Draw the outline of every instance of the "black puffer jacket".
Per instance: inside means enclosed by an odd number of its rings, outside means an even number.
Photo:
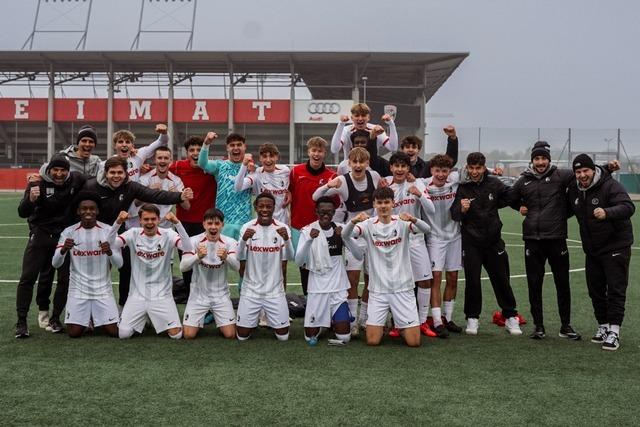
[[[633,231],[630,219],[635,211],[635,206],[623,186],[612,178],[609,173],[597,165],[595,182],[586,190],[579,188],[576,181],[570,185],[567,193],[568,203],[575,214],[579,224],[583,249],[587,254],[598,255],[629,247],[633,244]],[[596,208],[604,208],[607,217],[603,220],[596,219],[593,213]]]
[[[511,193],[509,188],[496,178],[485,173],[483,179],[479,182],[468,181],[460,183],[453,203],[450,209],[452,220],[461,222],[462,235],[463,241],[480,246],[490,246],[501,239],[502,223],[499,216],[498,210],[511,204]],[[472,199],[470,208],[465,214],[461,212],[461,199]]]
[[[567,239],[567,224],[568,210],[566,196],[567,187],[575,180],[574,173],[569,169],[558,169],[554,164],[542,175],[536,174],[530,169],[525,170],[518,181],[512,186],[513,196],[512,209],[519,210],[521,206],[526,206],[528,211],[522,226],[523,240],[534,240]]]

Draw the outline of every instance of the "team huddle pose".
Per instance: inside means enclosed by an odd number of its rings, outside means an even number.
[[[610,175],[620,167],[616,161],[597,166],[587,154],[579,154],[569,170],[552,166],[550,144],[538,140],[532,149],[530,166],[511,188],[495,177],[503,171],[487,167],[483,153],[469,153],[464,166],[457,169],[459,143],[454,126],[446,126],[447,150],[427,161],[419,157],[423,141],[414,135],[399,139],[391,116],[381,116],[388,128],[370,123],[371,109],[365,104],[354,104],[350,117],[342,116],[329,145],[321,136],[307,140],[307,162],[290,167],[280,164],[278,147],[268,142],[259,146],[258,167],[241,134],[227,135],[225,158],[210,160],[210,151],[219,136],[214,132],[185,141],[186,160],[173,161],[166,125],[156,125],[157,141],[136,150],[134,134],[118,130],[112,138],[116,155],[103,162],[91,153],[99,140],[94,128],[84,125],[77,134],[77,144],[53,156],[29,181],[17,212],[28,220],[30,231],[17,290],[16,339],[29,337],[27,317],[37,279],[38,326],[55,333],[63,332],[63,320],[69,336],[76,338],[98,327],[123,340],[143,331],[149,319],[157,334],[165,332],[172,339],[194,339],[204,326],[213,322],[225,338],[246,341],[260,324],[270,327],[279,341],[289,340],[290,316],[286,297],[287,261],[298,264],[305,301],[304,336],[307,343],[315,346],[326,331],[330,345],[344,345],[364,330],[367,345],[379,345],[385,335],[402,338],[409,347],[421,346],[421,336],[446,338],[453,334],[478,335],[482,305],[481,270],[486,269],[501,313],[493,317],[511,335],[522,335],[521,322],[510,280],[509,261],[498,210],[510,206],[524,216],[523,233],[529,300],[534,326],[530,339],[546,338],[542,306],[542,285],[547,260],[553,273],[561,325],[558,336],[574,341],[582,338],[571,325],[571,298],[566,220],[574,214],[580,226],[588,289],[598,327],[590,340],[611,351],[619,348],[633,240],[631,221],[635,208],[624,188]],[[173,297],[172,259],[177,250],[184,284],[189,293],[182,320]],[[465,269],[464,328],[453,322],[459,270]],[[229,293],[229,269],[240,273],[240,296],[236,310]],[[324,165],[328,147],[345,158],[335,171]],[[119,295],[116,303],[111,280],[111,267],[119,269]],[[50,297],[56,273],[57,285],[50,312]],[[144,163],[153,158],[155,166],[152,170]],[[359,290],[361,273],[365,285]],[[388,160],[379,155],[390,151]]]

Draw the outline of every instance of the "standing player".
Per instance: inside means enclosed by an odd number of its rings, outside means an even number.
[[[251,219],[251,192],[247,190],[237,192],[234,187],[235,179],[239,172],[244,158],[246,149],[245,138],[238,134],[233,133],[228,135],[226,139],[226,149],[229,160],[208,160],[210,145],[218,136],[215,132],[208,132],[198,158],[198,166],[207,173],[215,177],[218,185],[215,206],[223,212],[226,220],[223,234],[237,240],[241,226]]]
[[[260,312],[264,309],[268,325],[274,330],[276,338],[280,341],[288,341],[289,333],[289,312],[284,290],[282,269],[274,266],[280,266],[282,261],[293,259],[293,249],[288,226],[272,218],[275,207],[275,198],[270,193],[261,193],[255,198],[254,205],[257,215],[257,219],[248,222],[242,226],[241,232],[242,238],[238,246],[238,252],[241,263],[240,271],[243,281],[237,313],[237,338],[242,341],[249,339],[253,331],[257,326]]]
[[[117,323],[119,316],[111,282],[111,266],[118,268],[122,263],[121,251],[112,251],[110,243],[114,236],[110,234],[111,226],[97,221],[99,197],[91,193],[81,193],[76,200],[78,204],[77,213],[81,221],[67,228],[62,233],[52,260],[53,268],[60,268],[68,254],[71,260],[69,287],[66,310],[66,325],[69,336],[73,338],[80,338],[92,320],[95,327],[102,327],[110,335],[116,337],[118,333]]]
[[[489,176],[485,166],[486,158],[482,153],[475,152],[468,155],[466,169],[470,180],[459,184],[456,196],[450,210],[452,219],[461,222],[463,258],[465,274],[465,314],[467,318],[466,334],[477,335],[478,329],[478,321],[482,306],[481,272],[482,266],[487,271],[498,303],[506,320],[505,328],[512,335],[522,335],[517,316],[516,301],[510,284],[509,261],[504,242],[501,238],[502,223],[498,213],[499,209],[510,205],[509,188],[496,178]]]
[[[305,312],[305,339],[312,344],[316,342],[322,328],[332,328],[337,339],[345,343],[350,341],[350,323],[352,318],[347,301],[349,283],[343,260],[343,242],[355,256],[362,258],[363,252],[350,236],[342,236],[342,224],[331,222],[336,210],[334,200],[328,197],[320,197],[316,203],[316,212],[318,220],[303,228],[298,245],[295,258],[296,263],[301,266],[305,266],[309,271],[308,297]]]
[[[352,106],[351,111],[351,118],[346,116],[342,116],[333,135],[331,145],[331,153],[338,153],[342,147],[344,158],[348,158],[350,152],[352,147],[352,141],[350,137],[352,133],[358,130],[364,130],[370,132],[371,138],[375,138],[376,142],[373,146],[376,151],[376,156],[379,148],[384,147],[391,152],[396,151],[398,147],[398,137],[394,122],[390,116],[386,114],[382,116],[382,120],[389,126],[390,132],[388,138],[382,126],[369,123],[371,111],[367,104],[361,103],[357,103]],[[352,124],[347,125],[350,119]]]
[[[367,345],[379,345],[383,336],[387,316],[390,311],[398,328],[402,329],[405,343],[412,348],[420,346],[420,333],[416,299],[414,293],[414,283],[410,259],[410,234],[429,233],[429,227],[425,222],[403,212],[400,216],[392,215],[394,200],[394,192],[389,188],[378,188],[373,195],[377,216],[370,219],[365,212],[361,212],[347,223],[343,232],[354,237],[362,237],[365,241],[370,276],[369,285],[369,302],[366,332]]]
[[[230,297],[227,275],[229,267],[235,271],[239,271],[239,262],[236,254],[237,242],[229,237],[221,238],[221,232],[224,226],[224,215],[219,209],[211,208],[205,212],[202,226],[207,231],[191,238],[191,246],[196,249],[196,254],[184,254],[180,264],[181,271],[193,270],[193,278],[191,290],[184,314],[184,339],[190,339],[195,338],[199,329],[204,327],[205,317],[210,310],[213,314],[216,325],[225,338],[235,338],[236,334],[235,321],[235,315]]]
[[[602,345],[603,350],[616,351],[619,346],[620,328],[624,317],[633,234],[630,218],[635,213],[635,207],[624,188],[602,168],[595,165],[592,159],[586,154],[580,154],[573,160],[573,168],[577,183],[569,186],[567,195],[569,204],[579,223],[583,249],[585,253],[585,269],[587,285],[595,316],[599,326],[591,341]]]
[[[406,136],[401,142],[401,150],[409,155],[411,160],[411,174],[416,178],[427,178],[431,176],[431,168],[429,162],[425,162],[419,155],[423,141],[418,136]],[[446,153],[452,160],[454,166],[457,162],[458,156],[458,149],[459,143],[455,127],[450,125],[442,129],[447,137],[447,144]]]
[[[97,134],[95,128],[89,125],[83,125],[78,131],[76,139],[76,144],[70,146],[66,149],[60,152],[65,155],[71,166],[71,171],[81,172],[87,178],[96,176],[101,165],[101,159],[96,155],[92,154],[97,144]]]
[[[173,213],[168,213],[165,218],[173,223],[177,231],[170,229],[160,231],[158,226],[160,221],[159,210],[154,204],[143,204],[138,211],[142,228],[134,227],[119,235],[116,241],[116,248],[130,247],[132,274],[132,282],[127,300],[123,308],[118,329],[119,338],[130,338],[135,332],[142,333],[148,316],[158,334],[166,330],[170,338],[179,339],[183,336],[179,315],[172,294],[171,265],[173,249],[177,247],[187,254],[193,252],[189,237],[184,229]],[[127,212],[122,211],[113,227],[115,231],[127,218]]]
[[[157,124],[154,131],[158,134],[158,138],[153,142],[147,146],[142,147],[138,149],[135,148],[135,135],[131,132],[127,130],[120,130],[114,133],[112,138],[115,151],[115,155],[127,160],[127,172],[130,180],[135,182],[139,181],[142,164],[153,156],[156,149],[161,146],[166,146],[169,140],[167,133],[167,126],[164,124]]]

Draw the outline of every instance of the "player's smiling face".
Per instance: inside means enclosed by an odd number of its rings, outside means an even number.
[[[158,172],[162,173],[166,173],[172,161],[172,154],[168,151],[162,150],[158,150],[155,154],[155,165]]]
[[[134,145],[132,141],[128,139],[124,138],[119,138],[115,144],[115,150],[116,154],[124,158],[128,158],[133,150]]]
[[[321,167],[326,155],[326,150],[319,148],[313,147],[308,149],[308,154],[310,165],[313,169],[317,169]]]
[[[412,162],[414,162],[417,158],[418,154],[420,150],[417,146],[418,145],[411,144],[407,144],[400,149],[409,156]]]
[[[392,173],[394,181],[395,182],[401,183],[405,181],[407,177],[409,170],[409,166],[403,162],[395,163],[389,166]]]
[[[593,169],[585,167],[586,168],[575,169],[575,176],[581,187],[586,188],[592,183],[595,173]]]
[[[117,188],[121,186],[124,182],[126,174],[125,170],[120,166],[114,166],[107,170],[105,174],[106,179],[108,184],[113,188]]]
[[[52,167],[49,171],[48,173],[52,180],[55,185],[63,185],[66,179],[69,174],[69,170],[61,167]]]
[[[532,161],[532,164],[535,171],[539,174],[545,173],[548,168],[551,161],[544,156],[535,156]]]
[[[83,137],[78,141],[77,148],[76,152],[80,158],[89,158],[92,152],[96,145],[96,142],[92,138],[88,137]]]
[[[92,200],[84,200],[79,203],[77,210],[77,213],[81,220],[82,226],[86,228],[90,228],[95,226],[98,212],[98,208],[96,202]]]
[[[158,215],[154,212],[150,212],[142,211],[140,217],[140,222],[144,231],[145,235],[151,236],[156,234],[158,225],[159,223],[159,219]]]
[[[201,146],[199,145],[192,145],[188,147],[187,152],[187,156],[192,167],[193,166],[197,166],[198,159],[201,148]]]
[[[355,159],[357,160],[349,160],[349,165],[352,170],[352,176],[356,179],[362,179],[365,175],[366,170],[369,165],[369,161],[367,160]]]
[[[367,129],[366,128],[367,125],[370,120],[370,116],[369,114],[361,115],[353,115],[352,113],[351,117],[351,121],[352,119],[355,128],[359,130]]]
[[[260,197],[256,202],[255,209],[257,214],[259,225],[268,225],[272,223],[273,214],[274,210],[274,201],[269,198],[265,197]]]
[[[208,219],[203,222],[203,226],[207,233],[207,238],[210,240],[218,240],[221,232],[225,224],[218,218]]]
[[[388,218],[392,213],[394,203],[394,199],[374,199],[373,205],[376,210],[377,215],[380,217]]]
[[[332,219],[335,213],[335,207],[333,203],[324,202],[319,204],[316,208],[316,212],[318,219],[319,225],[325,230],[330,228]]]
[[[484,165],[468,165],[466,166],[470,179],[475,182],[479,182],[482,178],[486,170],[486,166]]]
[[[261,154],[260,155],[260,160],[261,164],[266,172],[273,172],[275,169],[276,164],[279,158],[278,156],[272,153],[268,152]]]
[[[230,141],[226,146],[227,151],[228,155],[230,161],[237,163],[242,162],[245,154],[246,148],[245,144],[241,141]]]
[[[450,173],[450,168],[434,166],[435,167],[431,167],[431,173],[433,178],[432,182],[439,187],[444,185]]]

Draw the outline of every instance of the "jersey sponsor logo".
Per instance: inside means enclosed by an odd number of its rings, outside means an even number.
[[[436,201],[440,201],[454,199],[456,195],[456,191],[451,193],[435,195],[431,195],[431,200],[435,202]]]
[[[395,203],[393,207],[396,208],[400,206],[407,205],[411,205],[416,203],[416,200],[412,198],[413,199],[404,199],[399,201]]]
[[[72,252],[73,257],[74,256],[83,257],[95,256],[99,256],[103,255],[102,251],[100,250],[78,250],[74,249]]]
[[[144,259],[155,259],[166,256],[164,251],[154,252],[150,252],[139,250],[136,253],[137,256]]]
[[[378,247],[386,247],[393,246],[399,244],[402,240],[401,236],[391,240],[384,241],[376,240],[374,241],[374,245]]]
[[[137,175],[139,173],[139,169],[137,167],[136,169],[132,169],[128,170],[128,176],[131,177]],[[131,163],[130,166],[131,167],[132,167]]]
[[[250,252],[265,253],[270,253],[279,252],[281,248],[278,246],[271,247],[267,246],[253,246],[253,245],[248,248]],[[278,239],[273,239],[276,240]]]
[[[284,188],[282,189],[274,189],[264,188],[264,187],[259,191],[264,192],[271,194],[275,196],[286,194],[288,190]],[[283,185],[284,187],[284,182]]]
[[[222,267],[224,265],[222,264],[209,264],[201,261],[200,264],[203,268],[212,269],[218,269]]]

